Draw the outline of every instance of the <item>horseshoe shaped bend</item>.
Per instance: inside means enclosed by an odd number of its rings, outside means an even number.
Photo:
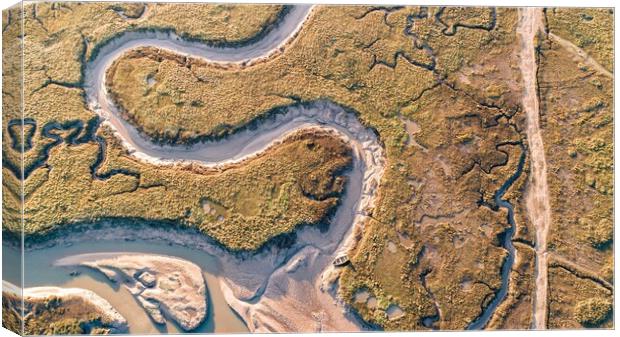
[[[300,229],[297,234],[298,240],[287,252],[276,252],[271,254],[282,260],[276,265],[271,265],[263,275],[255,275],[261,285],[253,291],[249,301],[238,289],[248,287],[234,275],[225,273],[221,276],[224,292],[232,294],[226,300],[244,319],[250,329],[260,331],[266,327],[255,326],[250,316],[262,315],[265,311],[262,301],[277,285],[276,280],[283,267],[311,257],[313,261],[312,268],[300,268],[298,273],[313,284],[306,290],[320,298],[329,298],[332,303],[339,271],[332,263],[338,257],[342,258],[354,244],[353,226],[362,226],[374,204],[377,186],[383,174],[385,162],[384,150],[375,131],[362,125],[355,112],[331,101],[323,100],[293,104],[281,109],[270,118],[263,119],[255,127],[242,129],[224,138],[187,145],[157,145],[123,117],[107,91],[105,79],[108,67],[130,50],[143,47],[155,47],[172,53],[213,63],[247,66],[267,59],[282,51],[289,41],[295,37],[310,14],[312,6],[293,6],[276,28],[261,39],[246,46],[230,48],[213,47],[199,42],[183,40],[173,33],[163,33],[154,31],[126,32],[116,37],[97,49],[92,59],[87,63],[84,74],[86,99],[88,105],[114,133],[131,155],[144,162],[156,165],[169,165],[181,163],[193,163],[204,167],[217,168],[241,162],[262,153],[295,132],[307,129],[327,130],[337,134],[352,147],[353,169],[348,173],[349,181],[342,200],[327,232],[317,236],[312,229]],[[356,318],[339,309],[331,311],[334,321],[344,322],[351,329],[359,329],[360,325]],[[233,259],[224,252],[217,251],[223,264]],[[234,262],[247,265],[258,258],[250,258],[243,262]],[[310,246],[317,249],[309,250]]]

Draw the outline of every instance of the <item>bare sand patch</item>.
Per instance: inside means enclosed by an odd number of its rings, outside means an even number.
[[[391,304],[386,310],[386,314],[387,314],[389,320],[396,320],[404,316],[405,312],[399,306],[395,304]]]
[[[86,254],[73,256],[59,260],[56,265],[80,265],[90,267],[103,273],[112,281],[121,284],[131,292],[153,320],[159,324],[166,324],[166,317],[176,322],[183,330],[190,331],[199,326],[205,318],[207,313],[206,284],[200,268],[194,264],[184,260],[167,256],[144,254],[118,253],[100,253],[96,254]]]

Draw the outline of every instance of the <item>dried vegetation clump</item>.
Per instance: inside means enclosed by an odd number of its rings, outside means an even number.
[[[575,308],[575,319],[585,327],[597,327],[609,319],[613,309],[613,305],[610,299],[606,298],[591,298],[579,302]]]

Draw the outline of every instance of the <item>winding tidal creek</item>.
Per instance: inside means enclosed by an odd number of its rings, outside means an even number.
[[[105,253],[126,252],[160,254],[189,260],[202,268],[208,287],[209,315],[196,332],[210,332],[277,331],[282,332],[337,331],[354,331],[363,329],[363,324],[337,298],[339,269],[331,264],[334,259],[351,248],[354,243],[353,230],[356,226],[362,227],[374,204],[375,192],[385,166],[384,151],[374,130],[364,127],[357,118],[357,114],[329,101],[318,101],[292,105],[262,120],[256,127],[246,128],[226,138],[191,145],[156,145],[120,116],[119,111],[107,94],[105,76],[109,66],[126,52],[139,47],[154,47],[210,62],[246,66],[266,59],[282,51],[288,41],[296,36],[311,12],[312,6],[294,6],[278,24],[259,40],[243,46],[222,48],[210,46],[201,42],[184,40],[169,32],[145,31],[123,33],[97,47],[84,71],[86,100],[90,109],[102,119],[102,124],[110,127],[132,156],[146,163],[161,165],[190,162],[208,167],[215,167],[244,161],[266,150],[291,134],[303,129],[314,128],[326,129],[336,133],[352,147],[353,163],[339,208],[326,231],[309,226],[296,230],[296,242],[289,248],[270,247],[253,254],[231,254],[200,233],[183,229],[128,225],[122,220],[91,224],[75,225],[47,241],[27,247],[25,254],[25,286],[51,285],[80,287],[93,290],[109,301],[127,318],[131,333],[174,332],[179,328],[169,323],[166,327],[156,326],[127,291],[93,271],[80,267],[63,267],[53,265],[60,259],[83,253]]]

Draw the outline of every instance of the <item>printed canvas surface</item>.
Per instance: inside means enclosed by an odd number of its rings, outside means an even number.
[[[613,10],[605,8],[524,8],[219,4],[197,3],[23,2],[3,12],[2,215],[3,249],[2,326],[21,334],[187,333],[454,330],[477,329],[566,329],[613,328]]]

